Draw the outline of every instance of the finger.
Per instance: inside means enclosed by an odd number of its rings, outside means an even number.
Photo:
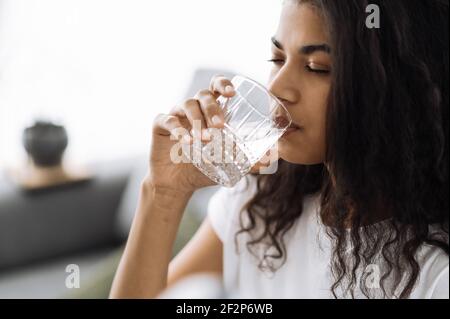
[[[199,100],[192,98],[187,100],[183,103],[182,108],[192,127],[194,137],[201,139],[201,132],[202,128],[206,128],[206,125],[204,117],[200,107]]]
[[[196,99],[200,102],[200,107],[206,121],[208,128],[223,128],[224,118],[223,111],[213,94],[208,90],[201,90],[196,95]]]
[[[250,172],[253,173],[261,173],[261,170],[266,169],[268,169],[271,165],[279,160],[278,146],[279,145],[275,144],[267,151],[266,152],[262,158],[251,168]]]
[[[258,162],[251,168],[250,172],[251,174],[255,174],[259,172],[261,168],[266,167],[267,167],[269,166],[260,162]]]
[[[182,107],[183,106],[177,105],[173,107],[169,113],[169,115],[174,115],[178,117],[183,127],[184,127],[189,131],[191,131],[192,127],[184,111]]]
[[[235,95],[235,91],[234,87],[232,83],[229,79],[222,75],[217,75],[212,78],[210,83],[209,90],[214,94],[216,98],[220,95],[224,96],[225,97],[231,97]]]
[[[172,115],[174,115],[178,117],[186,117],[186,115],[183,109],[180,105],[176,105],[170,110],[169,114]]]
[[[192,139],[188,131],[182,125],[179,118],[176,116],[165,114],[159,114],[154,121],[153,130],[154,134],[165,136],[169,136],[171,135],[173,139],[182,141],[188,143],[190,143]]]

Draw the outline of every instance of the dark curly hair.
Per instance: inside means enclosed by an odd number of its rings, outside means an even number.
[[[320,218],[330,224],[328,234],[334,240],[331,268],[335,281],[330,289],[336,299],[340,295],[337,291],[342,288],[353,297],[357,284],[367,298],[371,296],[358,277],[357,270],[372,263],[377,258],[381,258],[384,266],[381,278],[382,298],[405,298],[410,295],[418,278],[420,269],[417,259],[418,249],[424,244],[435,246],[449,253],[448,238],[449,190],[448,167],[449,160],[448,103],[449,46],[448,29],[448,1],[428,0],[370,0],[380,8],[380,28],[369,29],[365,25],[367,0],[307,0],[290,0],[312,5],[322,14],[331,36],[333,67],[331,88],[327,113],[327,141],[326,162],[315,165],[296,165],[280,160],[277,174],[257,176],[257,193],[243,208],[240,231],[236,234],[249,233],[251,237],[246,246],[254,255],[259,244],[269,242],[266,253],[260,260],[260,268],[268,267],[273,271],[283,264],[287,254],[283,238],[302,213],[303,202],[306,195],[321,193]],[[262,233],[257,227],[260,220],[264,226]],[[352,246],[352,254],[346,253]]]

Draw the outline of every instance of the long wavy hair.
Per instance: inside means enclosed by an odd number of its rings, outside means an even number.
[[[410,295],[418,279],[420,271],[417,255],[419,248],[424,244],[435,246],[449,253],[448,239],[449,189],[448,169],[449,157],[448,105],[449,69],[448,1],[428,0],[369,0],[380,8],[380,28],[368,29],[366,23],[368,0],[310,0],[306,1],[290,0],[314,6],[323,17],[331,37],[333,69],[327,116],[326,139],[327,143],[326,160],[322,165],[297,165],[280,160],[278,170],[274,175],[257,175],[257,192],[243,208],[241,216],[241,228],[236,235],[247,233],[251,237],[246,243],[246,248],[256,256],[260,244],[265,243],[267,248],[260,258],[260,266],[276,271],[284,262],[287,256],[284,237],[302,213],[305,195],[320,194],[320,218],[333,226],[326,231],[333,241],[331,268],[334,281],[330,289],[335,298],[348,295],[354,298],[358,286],[366,297],[374,297],[361,281],[366,278],[358,276],[358,269],[382,261],[381,298],[405,298]]]

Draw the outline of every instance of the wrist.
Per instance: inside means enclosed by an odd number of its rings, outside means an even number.
[[[173,201],[178,202],[188,202],[194,192],[190,190],[185,191],[178,189],[172,188],[167,186],[155,185],[149,177],[145,177],[141,184],[141,192],[146,196],[150,196],[153,198],[159,198],[173,202]]]

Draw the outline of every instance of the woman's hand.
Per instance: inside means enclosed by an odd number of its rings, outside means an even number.
[[[196,129],[195,136],[201,136],[201,129],[223,127],[223,112],[216,100],[220,95],[231,98],[235,93],[230,81],[222,76],[216,76],[211,81],[209,89],[198,92],[195,97],[187,100],[180,106],[175,108],[168,114],[161,114],[155,119],[152,132],[152,144],[150,154],[149,173],[142,184],[138,207],[132,225],[125,250],[114,279],[110,294],[110,298],[154,298],[166,287],[168,282],[200,270],[220,270],[221,260],[220,240],[214,235],[214,231],[207,225],[197,238],[196,243],[190,245],[190,251],[181,259],[169,279],[168,265],[171,259],[173,247],[180,221],[189,199],[195,189],[214,184],[190,163],[174,163],[171,158],[171,150],[183,138],[192,140],[191,129]],[[198,121],[199,126],[193,124]],[[185,143],[192,142],[185,139]],[[184,132],[184,136],[178,133]]]
[[[223,128],[224,118],[222,109],[217,101],[218,96],[230,97],[234,96],[235,92],[231,81],[223,76],[214,76],[210,83],[209,89],[201,90],[192,98],[186,100],[179,106],[174,107],[169,114],[161,114],[157,116],[153,124],[152,137],[152,144],[150,154],[150,169],[149,174],[146,179],[153,187],[167,189],[182,193],[189,194],[197,189],[215,184],[211,180],[204,175],[190,163],[181,163],[175,164],[171,157],[171,151],[173,147],[181,148],[181,145],[175,146],[178,143],[192,144],[194,138],[202,139],[203,141],[207,140],[207,132],[205,135],[205,129],[210,128]]]

